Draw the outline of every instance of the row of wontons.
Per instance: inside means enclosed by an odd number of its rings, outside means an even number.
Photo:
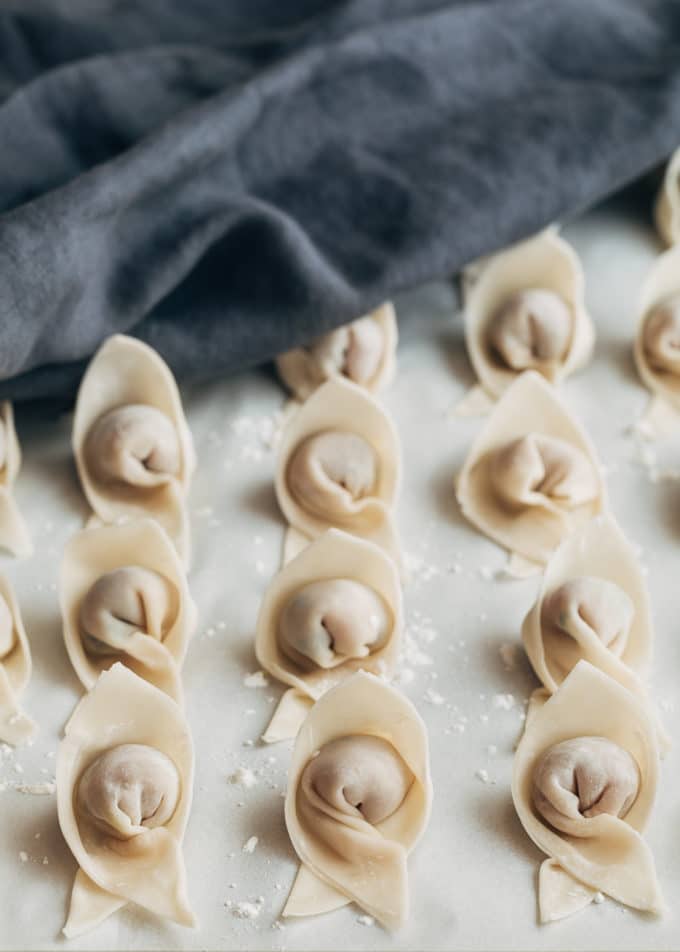
[[[73,443],[80,479],[94,513],[86,529],[70,539],[63,556],[60,586],[64,636],[69,656],[88,693],[69,720],[57,759],[58,812],[62,831],[79,864],[65,934],[74,937],[92,928],[129,901],[186,925],[195,923],[187,898],[181,843],[190,806],[193,777],[192,743],[183,711],[179,672],[197,617],[184,575],[190,547],[185,498],[195,458],[174,379],[157,354],[135,340],[114,336],[96,354],[81,384],[74,420]],[[371,675],[359,672],[314,706],[297,738],[285,811],[287,826],[302,863],[286,912],[298,916],[339,907],[354,898],[389,926],[402,922],[407,905],[405,857],[426,825],[431,797],[425,728],[409,702]],[[393,561],[372,543],[338,532],[337,551],[347,564],[367,566],[366,574],[382,595],[359,581],[340,580],[354,598],[367,596],[369,617],[376,620],[386,659],[395,656],[401,630],[401,595]],[[367,398],[375,416],[371,437],[398,464],[396,437],[386,416]],[[302,465],[293,504],[305,511],[305,469]],[[361,524],[380,523],[390,512],[380,503],[377,513],[359,513]],[[288,604],[289,656],[294,654],[296,607]],[[380,862],[383,873],[374,883],[364,883],[365,865]],[[358,386],[347,384],[361,414],[365,409]],[[396,331],[393,313],[381,311],[376,318]],[[348,691],[356,725],[346,717]],[[392,435],[389,448],[380,441],[383,430]],[[28,642],[22,637],[23,659],[29,661]],[[342,651],[342,633],[337,631],[338,651]],[[24,684],[15,684],[15,700]],[[318,757],[319,739],[327,738]],[[23,633],[17,609],[16,628]]]
[[[524,735],[515,760],[513,799],[527,832],[547,855],[538,881],[541,920],[561,918],[588,904],[600,890],[633,907],[658,913],[663,906],[651,855],[641,836],[656,793],[659,753],[667,747],[667,739],[645,692],[653,639],[647,592],[632,550],[609,515],[601,469],[588,436],[563,408],[546,380],[556,381],[583,362],[592,348],[593,331],[583,303],[583,275],[574,252],[551,230],[484,262],[468,280],[466,327],[469,350],[488,396],[501,398],[471,450],[456,488],[463,512],[478,527],[512,552],[511,572],[522,575],[546,569],[541,594],[522,626],[525,649],[544,687],[532,697]],[[315,579],[327,555],[343,542],[329,532],[282,571],[266,596],[257,633],[260,663],[291,686],[280,707],[314,697],[353,668],[383,664],[383,673],[390,673],[384,638],[354,637],[365,657],[333,655],[323,631],[306,640],[303,660],[285,647],[285,624],[280,626],[276,651],[272,607],[302,579]],[[655,392],[671,403],[675,318],[659,289],[659,264],[647,284],[635,353],[643,377]],[[395,550],[368,527],[353,521],[353,511],[380,496],[374,473],[363,466],[364,478],[357,483],[347,480],[349,455],[360,463],[367,454],[346,442],[332,465],[317,442],[316,462],[331,485],[325,485],[324,521],[338,523],[382,543],[391,556]],[[290,475],[290,454],[313,435],[341,425],[376,449],[374,438],[357,423],[357,412],[333,417],[333,404],[343,402],[343,388],[323,385],[312,399],[307,419],[285,444],[277,472],[277,489]],[[270,726],[270,732],[295,730],[301,713],[289,706]],[[344,619],[352,618],[351,604],[369,608],[344,592]],[[301,520],[281,502],[295,529]],[[339,495],[343,505],[328,507],[329,495]],[[312,495],[319,502],[319,484]]]

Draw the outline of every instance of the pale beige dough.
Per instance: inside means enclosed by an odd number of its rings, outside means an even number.
[[[538,565],[545,564],[558,544],[572,532],[606,509],[606,491],[594,449],[583,429],[571,418],[558,400],[551,385],[533,371],[527,371],[516,379],[495,407],[472,446],[457,481],[457,497],[464,515],[485,534],[509,550]]]
[[[553,227],[485,259],[465,284],[464,313],[467,350],[481,387],[491,399],[498,399],[521,372],[532,369],[552,382],[557,383],[580,368],[590,359],[594,340],[593,325],[585,307],[583,270],[575,252]]]
[[[392,304],[388,302],[369,314],[318,338],[306,347],[295,348],[279,356],[276,361],[277,369],[281,378],[290,391],[303,402],[326,380],[344,377],[372,392],[376,392],[387,386],[394,376],[396,361],[397,331],[396,316]]]
[[[677,149],[672,155],[666,167],[663,182],[660,188],[655,202],[654,211],[655,223],[660,236],[666,245],[671,246],[680,241],[680,149]]]
[[[72,537],[65,547],[59,586],[64,638],[69,657],[78,676],[86,689],[92,688],[100,674],[118,660],[181,703],[182,697],[180,671],[189,642],[196,625],[197,611],[189,592],[184,568],[177,552],[164,530],[151,519],[140,519],[125,524],[86,529]]]
[[[541,921],[551,921],[584,907],[597,890],[633,908],[659,914],[664,908],[651,853],[641,834],[649,818],[657,788],[659,754],[656,728],[646,702],[582,659],[547,701],[534,707],[515,755],[512,786],[513,802],[526,832],[549,859],[549,866],[539,879]],[[561,883],[567,875],[586,888],[574,903]]]
[[[195,464],[195,454],[176,383],[168,367],[154,350],[136,339],[115,334],[106,340],[92,359],[79,388],[74,417],[72,443],[81,485],[95,515],[105,524],[144,517],[153,518],[166,530],[186,563],[190,560],[189,524],[185,501]]]
[[[288,523],[304,537],[314,539],[329,528],[335,526],[379,544],[398,562],[402,559],[394,519],[394,509],[401,479],[401,450],[395,427],[384,409],[364,390],[342,378],[328,381],[318,388],[286,426],[282,436],[277,463],[275,489],[279,505]]]
[[[12,587],[6,578],[0,574],[0,741],[8,744],[17,745],[31,740],[38,727],[20,708],[21,697],[29,683],[32,671],[32,663],[30,645],[24,626],[18,602]]]
[[[403,627],[402,593],[398,573],[393,561],[376,545],[337,529],[329,529],[279,571],[265,591],[256,627],[255,648],[258,661],[265,670],[290,687],[279,706],[264,736],[269,742],[294,736],[310,704],[327,690],[359,669],[389,677],[393,673],[401,646]],[[331,651],[329,644],[330,636],[335,643]]]
[[[284,915],[313,915],[353,901],[391,930],[400,927],[408,916],[407,855],[423,834],[429,818],[432,797],[426,728],[412,705],[395,690],[370,674],[360,671],[324,695],[311,710],[297,736],[291,763],[285,807],[286,825],[294,847],[303,865],[284,910]]]
[[[193,780],[193,753],[189,729],[180,708],[169,697],[118,663],[102,674],[90,692],[80,701],[67,725],[57,753],[57,803],[59,823],[65,839],[79,865],[64,933],[70,938],[90,930],[127,902],[132,902],[157,915],[188,926],[197,924],[189,904],[181,845],[191,803]]]

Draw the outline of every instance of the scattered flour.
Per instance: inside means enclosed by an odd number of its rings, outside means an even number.
[[[246,687],[255,688],[266,687],[269,683],[263,671],[260,670],[244,677],[243,682]]]
[[[252,854],[255,850],[258,844],[259,840],[258,836],[251,836],[242,847],[242,853]]]
[[[504,694],[500,693],[493,696],[493,708],[508,711],[512,710],[515,706],[515,697],[511,694]]]
[[[257,779],[252,770],[246,767],[240,766],[228,777],[230,784],[239,785],[248,788],[254,787],[257,783]]]

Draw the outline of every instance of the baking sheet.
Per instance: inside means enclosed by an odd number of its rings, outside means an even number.
[[[525,701],[535,683],[518,643],[520,623],[539,582],[500,580],[505,554],[461,520],[453,494],[453,477],[480,422],[455,418],[450,410],[473,382],[449,287],[432,285],[397,302],[400,313],[410,312],[418,329],[401,342],[397,381],[384,399],[402,433],[405,481],[398,515],[412,577],[406,592],[408,639],[400,677],[401,687],[417,706],[430,730],[435,798],[431,827],[410,862],[411,916],[408,925],[394,938],[366,920],[354,905],[321,918],[280,923],[279,917],[297,865],[283,825],[283,796],[290,744],[267,746],[258,741],[283,690],[276,683],[248,687],[247,677],[258,670],[251,642],[261,593],[279,564],[282,527],[272,489],[275,441],[285,396],[270,373],[261,372],[183,390],[200,463],[190,498],[195,557],[190,580],[201,618],[183,673],[197,757],[195,799],[185,844],[190,893],[201,924],[196,932],[165,924],[129,906],[94,932],[67,943],[59,936],[76,867],[57,828],[55,795],[20,792],[18,785],[51,787],[57,738],[81,692],[61,640],[56,584],[62,546],[87,515],[69,452],[69,420],[47,424],[19,417],[25,460],[16,493],[36,541],[36,556],[22,564],[3,557],[1,566],[17,588],[34,654],[34,676],[23,703],[42,728],[32,747],[0,756],[0,949],[30,949],[572,949],[660,950],[678,948],[678,919],[653,920],[608,900],[560,923],[541,927],[536,922],[536,874],[542,856],[525,835],[514,814],[509,791],[513,747],[521,729]],[[680,549],[680,435],[652,448],[643,445],[628,431],[647,403],[630,357],[635,299],[641,280],[659,250],[654,234],[618,202],[602,208],[565,229],[585,262],[588,302],[599,332],[594,361],[561,389],[565,402],[585,422],[606,466],[612,509],[647,567],[656,624],[655,692],[676,746],[663,765],[658,801],[648,833],[662,886],[672,908],[680,891],[680,766],[676,726],[680,667],[678,624]]]

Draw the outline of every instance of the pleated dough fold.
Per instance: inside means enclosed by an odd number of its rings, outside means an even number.
[[[310,915],[336,908],[345,901],[353,901],[388,928],[398,928],[408,915],[407,854],[413,849],[428,823],[432,796],[426,728],[412,704],[392,688],[371,674],[359,671],[318,699],[298,733],[290,766],[285,811],[287,829],[302,866],[283,915]],[[374,823],[366,817],[383,817]],[[352,759],[355,748],[358,761]]]
[[[57,756],[57,799],[59,824],[65,839],[80,867],[75,882],[65,935],[72,938],[89,930],[128,901],[188,927],[197,924],[187,898],[185,870],[181,847],[191,803],[193,780],[193,749],[188,726],[180,709],[169,697],[118,663],[101,675],[92,690],[80,701],[67,725]]]
[[[279,375],[285,384],[298,400],[304,401],[321,385],[328,379],[347,378],[371,392],[376,392],[388,386],[394,376],[396,364],[396,349],[398,337],[396,315],[392,304],[388,301],[374,311],[317,339],[307,346],[295,348],[280,355],[275,361]]]
[[[545,688],[553,694],[580,659],[586,660],[630,690],[643,695],[651,661],[653,630],[648,591],[633,551],[611,516],[601,516],[584,525],[561,543],[547,564],[536,602],[527,615],[522,626],[523,643],[533,669]]]
[[[102,671],[119,661],[180,703],[182,692],[179,674],[190,639],[195,629],[197,612],[189,591],[183,566],[164,529],[148,518],[124,524],[85,529],[73,536],[65,547],[60,580],[60,597],[64,639],[71,662],[85,689],[92,689]],[[87,633],[83,619],[85,609],[94,630]],[[133,614],[136,609],[138,617],[126,617],[126,612]],[[98,633],[107,641],[94,640]]]
[[[641,835],[648,821],[656,793],[659,758],[655,728],[645,701],[584,660],[578,662],[553,696],[533,710],[515,755],[512,786],[513,801],[522,825],[535,844],[550,858],[549,866],[542,868],[539,880],[539,906],[542,922],[558,919],[585,906],[597,890],[626,905],[659,914],[664,908],[651,852]],[[549,788],[571,813],[568,823],[570,835],[549,824],[535,804],[536,767],[550,750],[568,741],[617,753],[612,784],[621,783],[621,765],[627,757],[637,774],[637,785],[633,804],[623,809],[621,816],[596,809],[576,813],[574,803],[583,794],[576,779],[576,796],[553,784]],[[599,772],[607,769],[606,761],[596,756],[590,771],[579,776],[594,784]],[[564,875],[576,881],[577,902],[565,884]],[[565,773],[554,776],[564,784],[569,760],[560,762]],[[606,784],[601,798],[604,808],[607,794]]]
[[[37,728],[35,724],[21,709],[19,705],[20,699],[30,679],[32,668],[31,653],[18,602],[10,583],[4,576],[0,575],[0,741],[14,745],[30,740]]]
[[[464,319],[467,350],[482,389],[493,399],[500,397],[522,371],[532,369],[539,372],[553,383],[557,383],[585,364],[591,356],[594,340],[593,325],[585,307],[583,270],[575,251],[552,227],[485,259],[466,286]],[[513,356],[511,363],[501,354],[507,349]]]
[[[311,703],[336,684],[362,669],[388,678],[393,672],[401,645],[403,625],[402,593],[396,568],[392,560],[376,545],[336,529],[329,529],[280,570],[268,587],[263,599],[256,628],[255,649],[260,666],[292,689],[284,697],[263,739],[270,742],[294,736]],[[379,599],[386,610],[387,631],[374,650],[362,657],[339,657],[326,661],[324,666],[293,656],[281,648],[281,618],[295,598],[324,582],[335,584],[338,580],[360,586],[357,591],[343,589],[341,595],[345,600],[339,610],[322,591],[316,595],[318,607],[312,606],[305,620],[311,631],[313,625],[320,634],[333,636],[334,629],[343,633],[358,621],[353,615],[352,599],[363,592]],[[361,628],[370,634],[370,616],[361,621]],[[332,619],[330,624],[323,615],[325,610]],[[299,626],[302,620],[294,619]]]
[[[654,209],[654,215],[656,226],[660,236],[666,245],[670,246],[676,244],[680,239],[680,149],[677,149],[672,155],[665,169],[664,178],[656,199]]]
[[[514,381],[495,407],[472,446],[457,481],[456,492],[463,514],[481,531],[502,546],[539,566],[545,564],[561,541],[573,531],[606,509],[606,491],[594,447],[586,433],[559,402],[551,385],[535,372],[528,370]]]
[[[155,350],[140,341],[123,335],[114,335],[105,341],[92,359],[79,388],[74,417],[72,440],[77,469],[84,492],[96,516],[105,524],[143,517],[154,518],[168,533],[186,564],[190,558],[190,532],[185,500],[195,464],[195,457],[191,435],[187,425],[177,385],[171,371]]]
[[[385,411],[365,390],[339,377],[326,382],[309,398],[284,429],[280,446],[275,481],[276,496],[281,510],[291,527],[310,540],[317,537],[330,527],[339,528],[378,544],[399,564],[401,557],[393,510],[401,481],[401,451],[398,435],[392,421]],[[306,497],[303,492],[305,481],[311,493]]]

